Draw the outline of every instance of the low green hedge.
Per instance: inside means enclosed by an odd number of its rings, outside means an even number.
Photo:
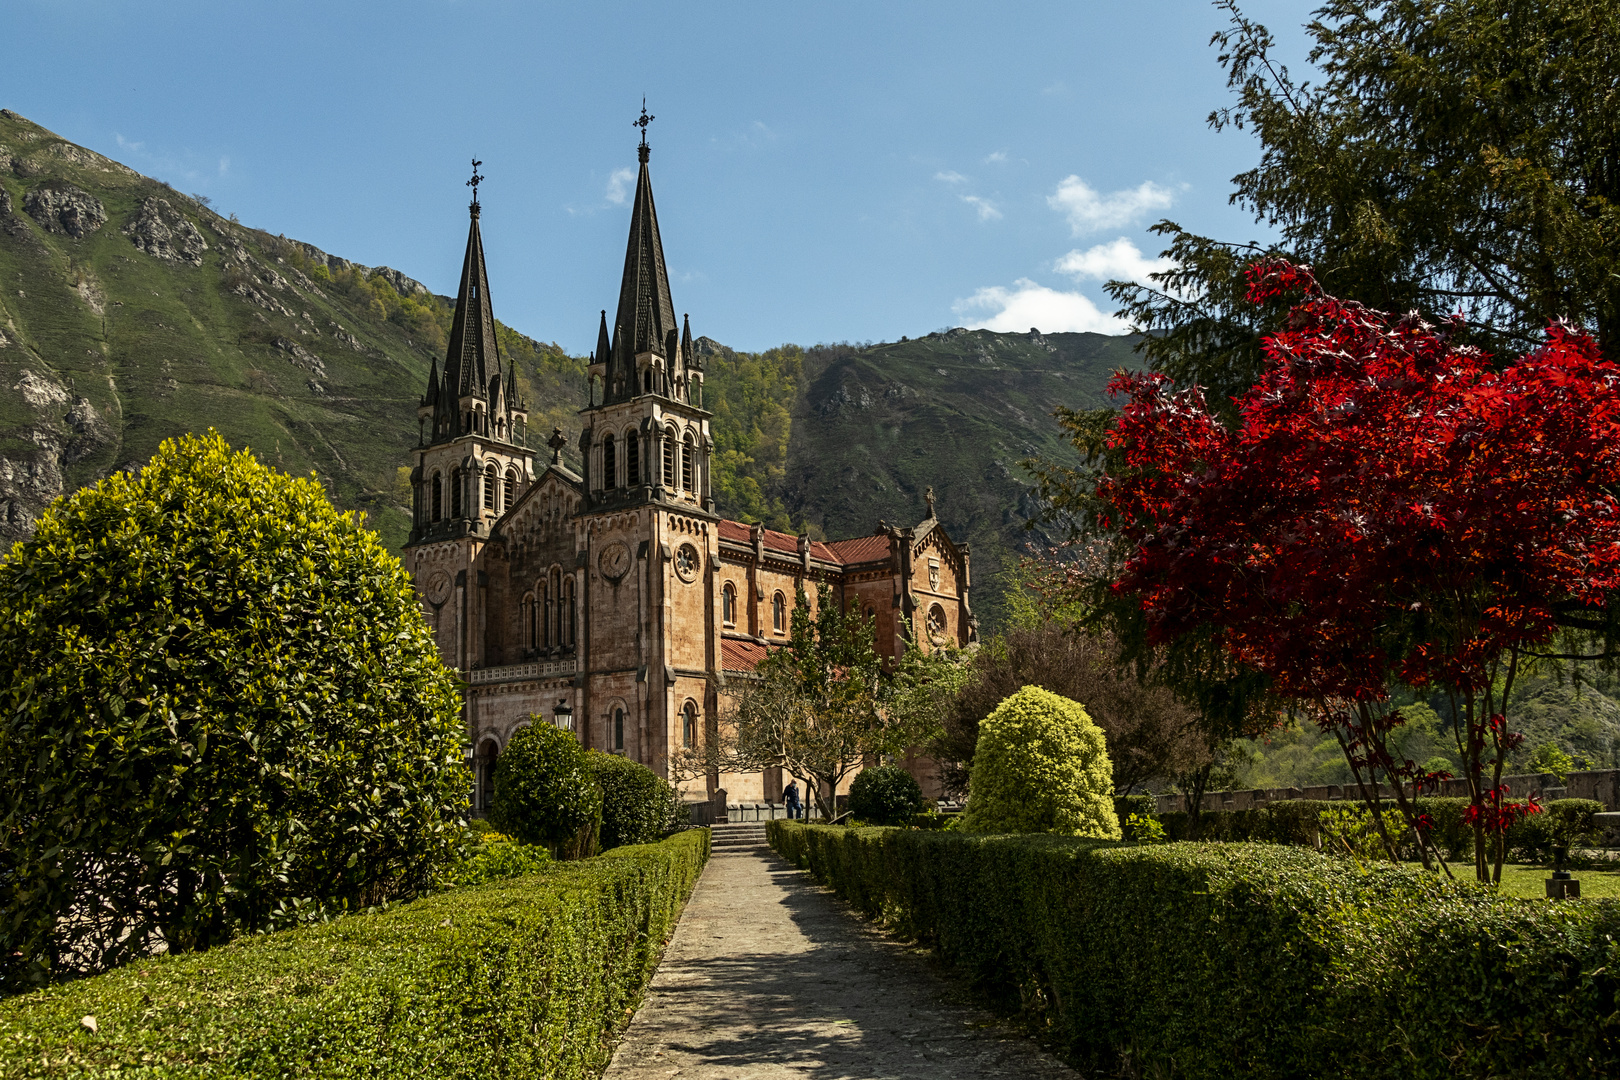
[[[1514,901],[1407,869],[1357,866],[1301,847],[1243,844],[1123,845],[1036,835],[986,836],[898,829],[851,829],[772,821],[767,829],[774,849],[901,934],[930,943],[978,988],[1039,1025],[1077,1064],[1109,1074],[1244,1077],[1426,1078],[1532,1076],[1594,1077],[1619,1075],[1620,901]]]
[[[1200,816],[1198,839],[1208,841],[1277,843],[1317,846],[1319,812],[1326,809],[1361,803],[1318,800],[1278,800],[1261,806],[1239,810],[1205,810]],[[1529,815],[1510,828],[1507,837],[1510,861],[1544,864],[1552,859],[1554,842],[1561,836],[1585,845],[1596,841],[1592,815],[1602,810],[1602,804],[1591,800],[1567,799],[1543,803],[1543,813]],[[1469,804],[1468,799],[1424,796],[1417,800],[1419,812],[1428,814],[1433,822],[1436,847],[1450,860],[1472,859],[1473,830],[1463,823],[1463,814]],[[1192,840],[1192,818],[1183,810],[1158,815],[1169,840]]]
[[[142,960],[97,977],[43,989],[0,1002],[0,1077],[336,1077],[595,1078],[606,1064],[612,1041],[637,1000],[708,855],[709,830],[692,830],[655,845],[624,847],[593,859],[555,864],[536,875],[441,893],[378,913],[350,916],[314,927],[243,939],[209,951]]]

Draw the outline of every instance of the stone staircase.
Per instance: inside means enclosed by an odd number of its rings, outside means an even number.
[[[762,853],[768,850],[766,838],[766,826],[764,822],[742,822],[738,823],[717,824],[711,827],[711,850],[713,854],[747,854]]]

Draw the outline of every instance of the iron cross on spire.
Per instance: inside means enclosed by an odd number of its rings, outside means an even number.
[[[475,158],[472,161],[473,173],[471,178],[467,183],[473,190],[473,199],[472,204],[475,209],[478,205],[478,186],[485,177],[479,174],[478,169],[482,162]]]
[[[640,117],[632,124],[640,129],[641,139],[638,149],[638,157],[644,163],[648,160],[649,148],[646,139],[646,127],[656,118],[646,112],[646,98],[644,96]]]

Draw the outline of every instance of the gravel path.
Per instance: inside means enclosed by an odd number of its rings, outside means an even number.
[[[609,1080],[841,1080],[1077,1077],[1073,1072],[1030,1041],[1012,1033],[987,1014],[960,1003],[924,957],[870,929],[827,892],[761,845],[716,848],[685,910],[643,1004],[621,1042],[606,1075]]]

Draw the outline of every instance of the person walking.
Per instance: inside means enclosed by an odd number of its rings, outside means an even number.
[[[799,790],[797,786],[796,780],[791,780],[783,795],[785,805],[789,819],[796,819],[801,817],[802,813]]]

